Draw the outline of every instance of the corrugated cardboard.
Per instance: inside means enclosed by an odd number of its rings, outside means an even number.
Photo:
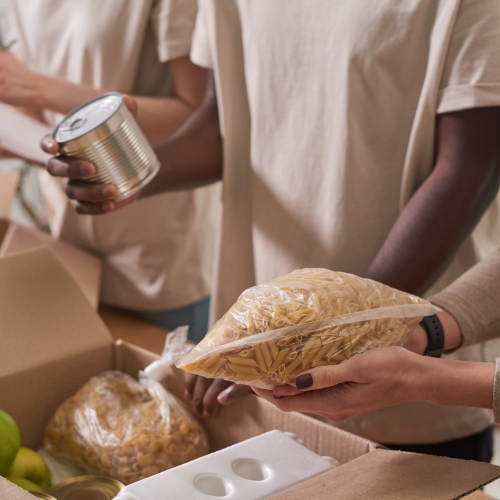
[[[159,356],[122,341],[114,342],[100,319],[91,307],[80,289],[50,250],[46,248],[0,259],[0,373],[0,407],[10,413],[19,422],[24,445],[35,448],[42,443],[44,426],[57,407],[92,375],[114,367],[133,375]],[[402,499],[431,498],[437,500],[453,500],[499,477],[500,468],[490,465],[380,450],[378,445],[335,428],[301,414],[281,412],[272,405],[254,396],[250,396],[239,403],[224,407],[217,418],[204,421],[214,451],[272,429],[294,432],[302,438],[306,446],[322,455],[333,456],[343,464],[338,468],[287,492],[275,498],[291,500],[297,498],[332,499]],[[181,397],[183,390],[183,373],[172,367],[166,381],[167,389]],[[24,500],[27,496],[21,491],[0,481],[0,500]]]
[[[4,219],[0,219],[0,258],[44,246],[50,247],[70,274],[79,285],[92,305],[97,309],[102,273],[102,263],[98,257],[65,242],[55,239],[40,231],[22,226]]]

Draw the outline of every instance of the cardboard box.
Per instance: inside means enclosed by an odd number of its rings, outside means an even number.
[[[28,228],[4,219],[0,219],[0,258],[44,246],[50,247],[70,274],[83,290],[85,295],[96,310],[98,304],[102,272],[102,263],[99,258],[70,244],[53,238],[39,230]]]
[[[155,354],[122,341],[114,342],[105,326],[63,266],[47,247],[0,259],[0,407],[12,415],[19,425],[24,445],[35,449],[41,444],[45,425],[58,406],[92,376],[106,369],[116,368],[135,376],[138,371],[157,358]],[[239,402],[223,408],[218,417],[203,422],[208,432],[213,451],[273,429],[292,432],[301,437],[307,447],[321,455],[333,456],[344,465],[277,496],[276,500],[293,500],[297,498],[331,499],[333,491],[336,500],[366,499],[391,500],[431,498],[435,500],[454,500],[500,477],[500,468],[487,464],[389,451],[370,441],[353,435],[301,414],[284,412],[252,395]],[[29,500],[25,492],[0,480],[0,500]],[[172,367],[166,381],[167,388],[181,398],[183,391],[183,373]]]

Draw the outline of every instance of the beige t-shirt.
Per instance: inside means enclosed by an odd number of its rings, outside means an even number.
[[[319,0],[308,2],[297,0],[201,0],[191,56],[195,63],[215,69],[224,142],[223,214],[217,252],[212,319],[220,317],[235,301],[243,289],[304,267],[323,267],[362,275],[377,253],[407,200],[432,170],[435,114],[469,107],[500,105],[500,2],[493,0],[372,0],[341,1]],[[388,443],[412,443],[439,442],[476,433],[492,423],[491,411],[469,408],[442,408],[420,403],[389,408],[348,420],[340,426],[376,441]],[[473,240],[468,241],[433,291],[446,286],[478,260]],[[481,346],[469,347],[459,355],[471,359],[484,359]]]
[[[70,206],[58,182],[43,171],[41,175],[42,186],[51,216],[51,227],[54,235],[97,253],[104,259],[104,272],[101,298],[103,302],[123,307],[150,310],[176,309],[209,296],[215,239],[216,214],[220,200],[219,186],[154,196],[137,202],[115,213],[94,217],[77,215]],[[189,55],[197,9],[196,0],[86,0],[81,2],[66,0],[15,0],[14,7],[17,47],[31,69],[40,73],[119,92],[156,96],[172,96],[172,86],[167,61]],[[45,116],[48,123],[54,126],[62,117],[46,111]]]

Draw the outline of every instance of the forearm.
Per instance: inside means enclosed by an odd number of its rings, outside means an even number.
[[[448,170],[442,174],[438,165],[434,171],[409,202],[400,215],[379,252],[365,274],[366,277],[379,281],[398,289],[417,294],[423,294],[446,268],[463,242],[471,232],[487,207],[493,199],[498,187],[498,180],[488,178],[479,184],[471,196],[470,183],[476,184],[478,180],[452,175]]]
[[[420,380],[417,382],[420,386],[414,394],[419,394],[419,398],[435,405],[458,406],[493,408],[493,389],[495,377],[495,363],[470,362],[440,359],[425,357],[418,357],[416,370],[421,374]]]
[[[155,143],[173,134],[187,119],[194,109],[189,103],[175,97],[158,97],[132,96],[137,106],[137,121],[143,132],[150,143]],[[40,109],[48,109],[57,113],[66,114],[75,108],[96,97],[110,91],[105,89],[96,89],[87,85],[71,83],[61,79],[40,76],[38,99],[35,101]]]
[[[191,189],[215,182],[222,178],[222,147],[216,98],[213,80],[209,85],[205,100],[202,106],[192,114],[180,129],[173,136],[153,146],[161,164],[161,168],[155,179],[141,191],[141,197],[148,196],[167,191]]]
[[[500,181],[500,150],[497,137],[500,132],[500,111],[496,108],[485,108],[456,113],[441,117],[438,123],[437,141],[438,147],[437,161],[431,174],[416,192],[399,216],[377,255],[366,272],[365,276],[411,293],[423,294],[446,268],[497,193]]]

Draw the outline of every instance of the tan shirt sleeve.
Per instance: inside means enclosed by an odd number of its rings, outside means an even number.
[[[500,337],[500,251],[497,251],[481,262],[476,265],[441,292],[429,298],[429,300],[454,316],[460,326],[463,337],[463,347],[484,342],[491,339]]]
[[[500,52],[498,48],[500,44],[500,2],[496,0],[462,0],[456,23],[450,43],[439,92],[437,113],[446,113],[470,108],[500,105]]]
[[[197,0],[158,0],[155,5],[152,14],[152,22],[158,50],[159,60],[165,62],[178,58],[187,56],[190,54],[193,32],[195,27],[197,12]]]

